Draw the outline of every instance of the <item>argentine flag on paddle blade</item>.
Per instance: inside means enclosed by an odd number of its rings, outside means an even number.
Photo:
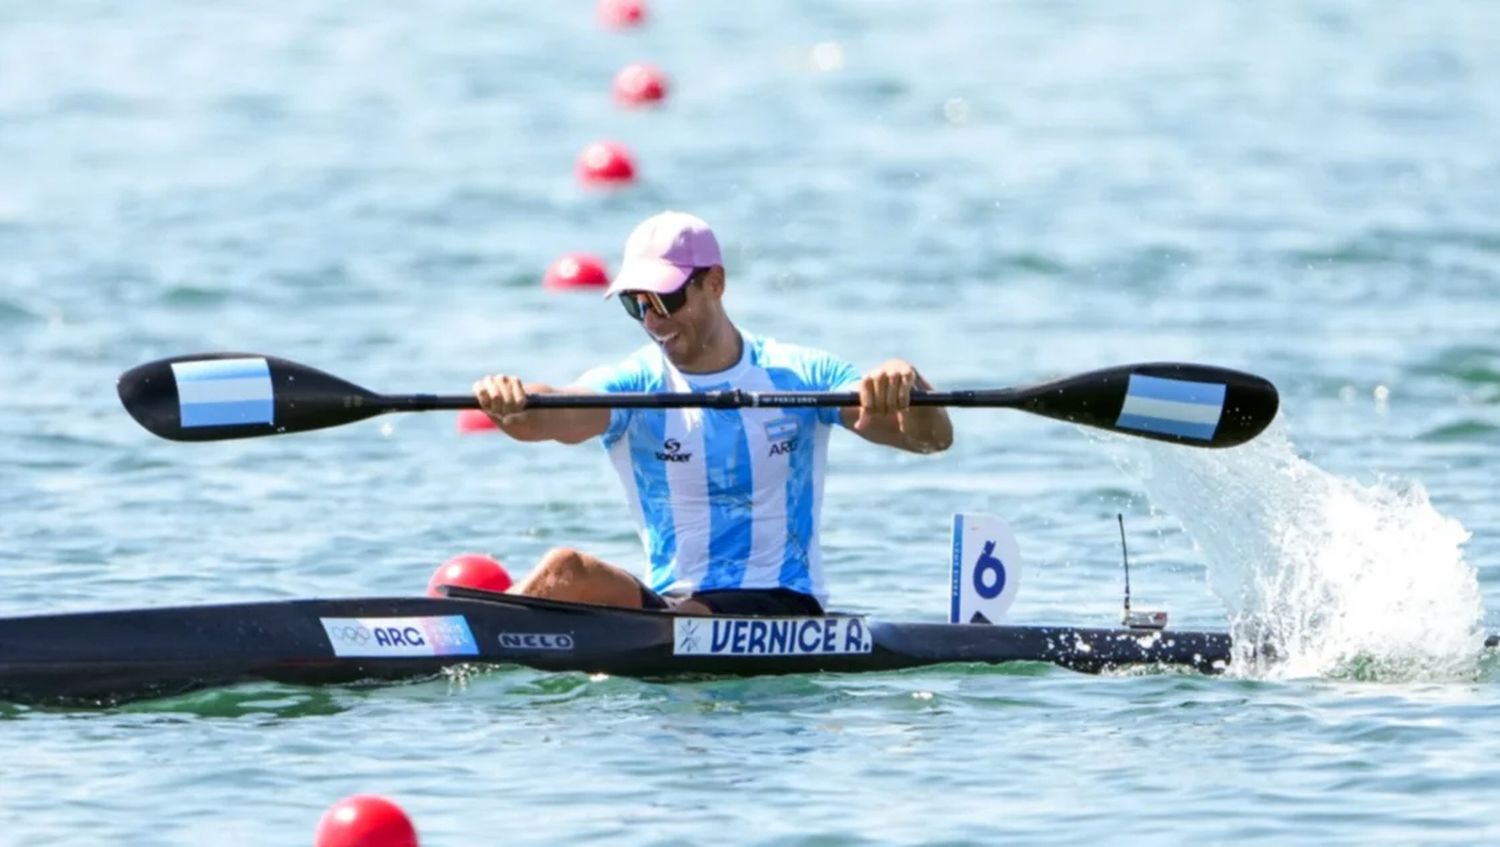
[[[952,538],[952,573],[950,623],[996,623],[1001,619],[1015,598],[1020,586],[1022,571],[1022,562],[1017,541],[1006,523],[998,515],[954,514]]]
[[[1226,391],[1226,385],[1130,374],[1124,402],[1115,427],[1206,441],[1212,441],[1222,415]]]
[[[268,362],[262,357],[217,359],[172,363],[171,367],[176,383],[179,405],[180,425],[184,428],[274,423],[274,397]]]

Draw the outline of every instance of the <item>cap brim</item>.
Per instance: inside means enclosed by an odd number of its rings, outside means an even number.
[[[693,267],[683,267],[666,262],[645,260],[639,260],[626,264],[616,276],[604,294],[606,298],[622,291],[644,291],[662,294],[673,292],[682,287],[694,271]]]

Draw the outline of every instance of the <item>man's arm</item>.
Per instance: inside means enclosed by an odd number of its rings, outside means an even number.
[[[576,444],[605,433],[611,420],[611,409],[562,409],[526,410],[526,395],[534,394],[590,393],[585,389],[573,386],[558,388],[539,383],[524,383],[517,377],[506,375],[491,375],[474,383],[473,391],[482,408],[501,431],[513,438],[522,441],[554,440],[566,444]]]
[[[941,452],[952,444],[952,425],[945,408],[936,406],[910,407],[910,398],[913,387],[931,391],[932,387],[909,362],[893,358],[862,377],[859,389],[861,405],[857,408],[843,408],[841,414],[844,424],[867,441],[919,453]]]

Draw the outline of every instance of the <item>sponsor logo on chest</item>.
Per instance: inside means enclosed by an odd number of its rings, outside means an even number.
[[[820,617],[810,618],[680,618],[674,621],[674,655],[743,657],[756,656],[808,656],[870,653],[873,648],[873,640],[865,620],[858,617]]]
[[[655,458],[664,462],[690,462],[693,453],[682,452],[681,442],[676,439],[669,438],[664,441],[661,450],[655,452]]]

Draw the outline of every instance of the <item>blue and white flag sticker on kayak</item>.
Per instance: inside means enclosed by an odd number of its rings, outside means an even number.
[[[768,656],[808,656],[871,653],[874,639],[865,620],[859,617],[751,618],[706,617],[679,617],[674,620],[674,655],[741,657]]]
[[[1017,541],[1006,523],[998,516],[982,514],[955,514],[953,518],[950,623],[997,623],[1014,601],[1021,583],[1022,561]]]
[[[1130,374],[1126,397],[1115,426],[1121,428],[1208,441],[1212,439],[1222,416],[1226,391],[1226,385]]]
[[[274,424],[274,397],[268,361],[261,357],[176,362],[171,365],[177,387],[181,426],[185,428],[250,424]]]
[[[479,651],[471,629],[462,615],[417,617],[319,618],[336,657],[372,657],[477,656]]]

